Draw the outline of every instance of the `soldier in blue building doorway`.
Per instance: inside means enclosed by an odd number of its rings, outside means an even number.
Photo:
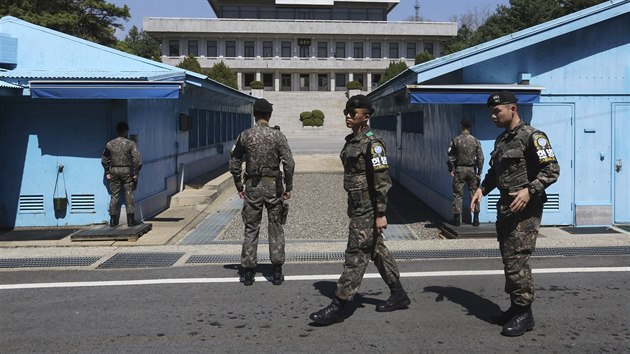
[[[452,139],[448,148],[448,159],[447,163],[449,172],[453,178],[452,184],[453,190],[453,219],[451,223],[455,226],[460,226],[460,218],[462,207],[462,201],[464,186],[467,185],[471,196],[475,193],[479,186],[480,176],[482,170],[484,159],[480,141],[469,132],[473,124],[469,119],[465,118],[460,122],[461,130],[461,134]],[[473,210],[474,214],[472,225],[479,226],[479,208],[477,205],[477,209]]]
[[[534,328],[534,321],[531,306],[535,296],[533,280],[528,260],[534,250],[543,212],[543,206],[547,199],[545,189],[558,180],[560,168],[549,140],[545,133],[532,127],[521,120],[517,106],[517,98],[511,92],[501,91],[490,95],[486,103],[491,111],[491,116],[496,126],[505,129],[497,138],[491,156],[490,167],[480,187],[473,196],[471,202],[471,210],[475,209],[480,203],[483,196],[488,195],[494,188],[498,188],[501,194],[497,207],[496,229],[504,266],[505,282],[505,291],[510,295],[511,307],[495,320],[503,326],[501,334],[508,336],[519,336]]]
[[[133,192],[137,184],[139,172],[142,165],[141,156],[134,141],[128,139],[129,126],[124,122],[117,123],[116,129],[118,137],[108,142],[103,153],[101,162],[105,172],[105,176],[110,185],[111,196],[109,205],[110,223],[110,227],[118,226],[120,213],[119,206],[120,194],[124,189],[125,202],[127,214],[127,225],[130,227],[138,224],[135,220],[135,209]]]
[[[310,315],[310,319],[317,325],[329,325],[343,320],[342,312],[347,302],[351,300],[358,291],[370,259],[374,262],[381,276],[391,290],[391,296],[384,302],[377,305],[376,312],[388,312],[407,308],[411,302],[400,281],[400,275],[394,258],[384,243],[383,233],[387,226],[386,210],[388,201],[387,194],[392,185],[388,170],[388,165],[384,143],[368,126],[368,121],[374,111],[371,101],[365,95],[355,95],[348,100],[344,112],[346,126],[352,129],[352,133],[345,138],[346,142],[340,155],[344,169],[344,187],[348,196],[348,205],[347,212],[350,219],[348,238],[343,271],[338,281],[335,296],[330,305]]]

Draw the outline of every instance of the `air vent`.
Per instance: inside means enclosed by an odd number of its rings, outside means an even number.
[[[496,211],[497,210],[496,205],[499,199],[500,199],[500,195],[498,194],[489,194],[486,199],[487,203],[487,210],[490,211]]]
[[[86,213],[95,213],[95,198],[93,194],[71,194],[71,213],[75,214]]]
[[[547,201],[544,205],[544,211],[559,211],[560,207],[559,194],[547,194]],[[496,204],[500,198],[500,195],[496,194],[490,194],[487,198],[487,211],[496,211]]]
[[[547,196],[548,200],[547,201],[544,205],[544,211],[559,211],[560,207],[559,194],[548,194]]]
[[[19,195],[19,213],[31,213],[35,214],[44,213],[44,195]]]

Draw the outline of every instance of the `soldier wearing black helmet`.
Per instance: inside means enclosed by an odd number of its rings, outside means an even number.
[[[534,320],[531,306],[535,298],[534,284],[528,260],[534,250],[543,212],[543,206],[547,199],[545,189],[557,181],[561,170],[549,140],[545,133],[523,122],[518,111],[517,98],[512,92],[504,91],[491,94],[488,98],[487,104],[491,111],[491,117],[496,126],[505,129],[496,139],[491,156],[490,167],[483,181],[471,200],[471,209],[477,208],[482,198],[496,188],[500,191],[500,198],[496,205],[497,213],[496,229],[504,267],[505,279],[505,291],[509,294],[511,303],[510,308],[496,319],[503,327],[501,334],[508,336],[519,336],[534,328]]]
[[[142,166],[141,156],[134,141],[128,139],[129,126],[124,122],[117,123],[116,129],[118,137],[108,142],[103,153],[101,162],[104,169],[106,179],[110,184],[111,197],[109,206],[110,222],[110,227],[118,226],[120,209],[119,211],[120,192],[124,190],[128,226],[138,225],[135,219],[135,209],[133,192],[137,184],[139,172]]]
[[[387,193],[392,184],[388,171],[388,165],[384,143],[368,126],[368,120],[374,112],[371,102],[365,95],[355,95],[348,100],[344,112],[346,126],[352,129],[352,133],[345,138],[346,142],[340,155],[344,170],[344,187],[348,195],[348,215],[350,219],[348,239],[343,272],[338,281],[334,299],[330,305],[310,315],[310,319],[315,323],[321,325],[330,325],[343,319],[342,311],[345,305],[357,292],[361,284],[365,270],[370,260],[373,260],[381,276],[391,290],[391,296],[375,308],[380,312],[387,312],[409,307],[410,300],[402,286],[396,263],[388,248],[384,245],[383,232],[387,226],[386,210],[387,206]]]
[[[282,225],[286,216],[286,201],[290,198],[293,187],[294,161],[286,138],[277,126],[272,128],[269,123],[273,110],[272,104],[262,98],[255,101],[253,109],[253,114],[256,121],[255,126],[242,132],[238,137],[231,153],[230,170],[240,197],[245,200],[242,211],[242,216],[245,228],[241,257],[241,264],[243,268],[244,285],[249,286],[253,284],[255,277],[255,268],[257,264],[257,249],[263,208],[267,208],[268,220],[268,231],[270,259],[273,265],[273,285],[281,285],[284,279],[282,268],[285,258],[285,239]],[[283,177],[280,165],[283,169],[285,187],[282,186]],[[245,161],[245,172],[243,176],[242,165]]]
[[[482,148],[479,140],[470,133],[472,123],[469,119],[465,118],[460,121],[461,134],[452,139],[448,148],[448,159],[447,163],[449,172],[453,178],[452,184],[453,192],[453,219],[451,223],[455,226],[460,226],[460,218],[462,207],[463,188],[466,184],[472,197],[479,186],[480,176],[482,170],[484,159]],[[479,226],[479,206],[473,211],[474,215],[472,225]]]

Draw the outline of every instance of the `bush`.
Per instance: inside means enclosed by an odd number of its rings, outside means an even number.
[[[312,125],[313,126],[319,127],[323,126],[324,122],[323,119],[319,119],[313,118],[311,119]]]
[[[263,82],[256,80],[255,80],[251,82],[250,81],[249,86],[253,89],[264,89],[264,85]]]
[[[424,51],[424,52],[417,55],[415,59],[415,65],[429,61],[434,59],[434,56],[430,53],[426,51]]]
[[[304,122],[307,119],[311,119],[312,115],[312,113],[308,111],[306,111],[301,113],[300,114],[300,121]]]
[[[324,113],[320,110],[318,110],[316,109],[311,112],[313,118],[316,119],[321,120],[323,121],[325,117]]]
[[[303,126],[313,126],[314,124],[313,119],[309,117],[310,118],[305,118],[303,121]]]
[[[360,90],[364,87],[363,86],[360,82],[356,81],[351,81],[347,83],[346,86],[348,90]]]

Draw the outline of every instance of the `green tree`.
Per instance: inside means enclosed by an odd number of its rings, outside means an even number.
[[[13,16],[32,23],[107,46],[116,47],[117,41],[114,35],[116,29],[123,29],[123,25],[117,21],[123,20],[127,21],[130,17],[129,6],[120,7],[102,0],[0,0],[0,14]]]
[[[128,53],[152,60],[161,62],[161,58],[160,43],[143,31],[139,31],[137,27],[133,26],[123,41],[118,42],[117,48]]]
[[[177,66],[178,67],[187,70],[202,74],[203,74],[203,71],[199,62],[195,56],[189,55],[180,62]]]
[[[392,61],[389,65],[385,72],[382,76],[378,83],[380,85],[386,82],[399,74],[404,71],[408,69],[406,62],[401,60],[402,61]]]
[[[216,63],[208,70],[207,75],[212,79],[225,85],[233,88],[238,90],[238,85],[235,73],[222,61],[218,62],[220,63]]]
[[[429,61],[434,59],[434,58],[433,54],[429,53],[428,51],[424,51],[424,52],[417,55],[415,59],[414,65],[415,65]]]

